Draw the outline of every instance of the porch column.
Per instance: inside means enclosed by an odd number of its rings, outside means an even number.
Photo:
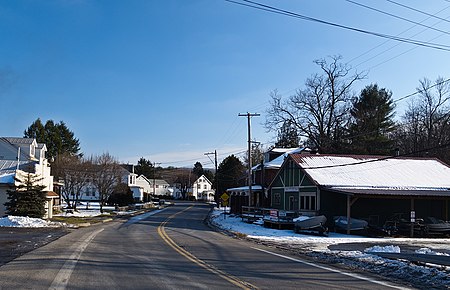
[[[448,211],[449,200],[447,199],[445,199],[445,206],[444,204],[445,208],[444,212],[445,218],[446,222],[447,221],[449,220]]]
[[[349,236],[350,232],[350,228],[351,212],[351,204],[350,195],[347,195],[347,233]]]
[[[414,224],[411,220],[410,236],[411,238],[414,237]],[[411,201],[411,212],[414,211],[414,198],[412,198]]]

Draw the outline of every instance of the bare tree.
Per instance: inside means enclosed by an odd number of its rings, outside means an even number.
[[[251,149],[251,153],[250,155],[252,163],[254,166],[260,164],[264,159],[264,151],[266,150],[263,145],[262,146],[260,142],[257,142],[253,141],[252,144]],[[243,158],[242,158],[245,165],[246,166],[248,166],[248,152],[247,151]]]
[[[438,77],[433,83],[428,79],[424,78],[417,89],[418,96],[411,101],[402,119],[402,124],[398,128],[396,135],[396,140],[399,147],[403,153],[413,153],[417,156],[431,155],[439,158],[447,162],[450,162],[450,154],[446,148],[440,148],[443,146],[450,143],[450,87],[449,82],[444,80],[442,77]]]
[[[426,140],[428,147],[436,146],[449,137],[447,133],[442,127],[446,125],[450,119],[450,86],[442,77],[438,77],[433,85],[430,80],[426,79],[426,78],[420,81],[420,87],[417,89],[420,95],[418,107],[419,111],[419,115],[422,125],[426,132]]]
[[[77,203],[82,198],[83,190],[88,183],[90,175],[90,169],[91,165],[89,161],[72,154],[62,154],[57,156],[53,166],[53,172],[58,181],[62,181],[64,185],[62,186],[61,194],[68,207],[76,210]]]
[[[334,152],[338,151],[343,133],[343,128],[348,121],[349,117],[349,108],[353,94],[351,88],[356,81],[363,79],[365,75],[357,72],[353,73],[350,67],[341,63],[341,56],[332,56],[329,60],[321,59],[313,61],[321,68],[321,74],[314,74],[306,80],[304,89],[298,90],[296,94],[285,100],[275,91],[271,93],[271,105],[267,112],[267,116],[265,126],[268,130],[277,130],[287,121],[296,127],[301,137],[306,138],[308,145],[316,148],[325,153]]]
[[[99,156],[95,156],[91,158],[92,166],[90,173],[92,178],[92,183],[95,187],[99,195],[100,211],[103,212],[103,207],[113,193],[116,187],[121,181],[122,177],[121,175],[122,169],[116,159],[108,153],[105,153]]]

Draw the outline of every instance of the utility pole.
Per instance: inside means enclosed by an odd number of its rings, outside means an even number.
[[[214,154],[215,158],[214,160],[215,168],[215,179],[216,186],[215,197],[215,201],[217,204],[218,205],[218,187],[218,183],[217,172],[218,168],[217,159],[217,152],[216,150],[213,152],[209,152],[204,154],[209,158],[209,154],[210,155]]]
[[[247,112],[246,114],[238,114],[238,116],[243,116],[247,117],[248,125],[248,177],[249,197],[249,206],[251,206],[252,202],[252,169],[251,150],[251,143],[252,145],[251,138],[251,117],[260,116],[260,114],[256,113],[251,113]]]

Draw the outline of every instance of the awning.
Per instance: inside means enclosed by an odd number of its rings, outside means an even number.
[[[47,191],[46,194],[46,198],[59,198],[59,195],[56,193],[52,191]]]

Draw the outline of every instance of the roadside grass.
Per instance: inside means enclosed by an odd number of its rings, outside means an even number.
[[[68,224],[77,225],[87,223],[93,224],[98,223],[100,223],[107,219],[113,218],[115,215],[111,213],[112,214],[107,214],[96,216],[79,217],[75,216],[66,216],[68,217],[62,216],[54,216],[51,220],[51,221],[56,222],[60,222]]]

